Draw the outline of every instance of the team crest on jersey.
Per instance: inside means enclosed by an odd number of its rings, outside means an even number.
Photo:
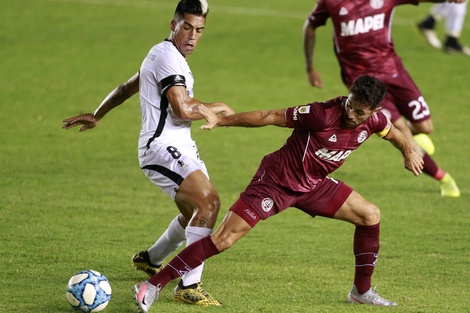
[[[364,142],[367,138],[368,134],[367,131],[363,130],[365,131],[363,131],[358,135],[357,139],[358,143],[360,143]]]
[[[340,16],[344,16],[348,14],[349,13],[347,9],[345,7],[341,7],[340,12],[339,10],[339,14]]]
[[[378,9],[382,8],[384,4],[384,0],[370,0],[370,4],[372,8],[377,9]]]
[[[264,210],[262,211],[269,212],[271,210],[274,204],[274,201],[270,198],[265,198],[262,200],[261,207]]]

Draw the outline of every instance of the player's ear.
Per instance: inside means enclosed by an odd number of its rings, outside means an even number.
[[[170,23],[170,27],[171,31],[175,31],[176,27],[176,22],[173,18]]]

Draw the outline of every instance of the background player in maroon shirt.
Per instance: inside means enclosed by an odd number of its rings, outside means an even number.
[[[429,155],[417,143],[413,136],[413,132],[428,139],[433,151],[432,142],[424,134],[432,133],[433,125],[429,108],[424,98],[402,63],[400,57],[396,54],[391,36],[391,20],[395,6],[403,4],[418,4],[420,0],[370,0],[366,1],[342,0],[319,0],[304,25],[304,50],[306,65],[309,81],[312,86],[322,88],[323,86],[319,73],[315,69],[313,60],[317,27],[324,26],[328,18],[332,19],[334,30],[334,43],[335,53],[341,68],[341,76],[345,85],[349,87],[357,77],[367,74],[372,75],[382,81],[387,89],[387,95],[382,104],[382,110],[398,129],[402,131],[410,142],[414,150],[422,156],[424,161],[424,173],[439,181],[441,196],[460,197],[460,191],[452,177],[437,165]],[[454,2],[463,2],[463,0],[457,0]],[[407,122],[402,117],[406,117]]]
[[[380,211],[378,207],[365,199],[345,183],[326,176],[342,165],[347,157],[374,133],[389,141],[403,153],[405,167],[417,176],[421,173],[423,160],[412,148],[404,136],[386,117],[380,110],[379,106],[386,93],[385,86],[378,80],[370,76],[361,76],[353,83],[348,97],[340,97],[321,103],[316,102],[307,105],[278,110],[246,112],[220,118],[209,112],[200,112],[208,122],[202,129],[210,129],[216,126],[233,126],[256,127],[270,125],[293,128],[293,132],[282,148],[264,157],[258,170],[250,184],[231,208],[218,228],[213,234],[192,244],[182,251],[159,272],[148,280],[135,286],[136,302],[142,312],[148,312],[153,301],[157,299],[161,289],[172,280],[196,267],[206,259],[228,249],[238,240],[252,229],[259,221],[281,212],[290,207],[295,207],[312,216],[321,216],[350,222],[356,226],[354,235],[355,273],[353,287],[347,298],[348,302],[387,306],[396,305],[396,303],[380,297],[375,289],[371,289],[371,278],[377,259],[379,248]]]

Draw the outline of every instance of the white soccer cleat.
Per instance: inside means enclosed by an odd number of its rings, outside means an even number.
[[[147,281],[138,284],[133,287],[135,294],[134,298],[136,299],[136,304],[138,307],[139,311],[144,313],[148,313],[149,310],[153,302],[158,299],[158,296],[161,289]]]
[[[397,306],[397,303],[393,302],[394,301],[387,300],[378,295],[377,291],[376,290],[371,288],[366,292],[362,294],[359,294],[357,290],[356,286],[353,285],[353,287],[351,291],[348,295],[347,301],[350,303],[359,304],[368,304],[376,306]]]
[[[442,44],[437,35],[434,29],[426,28],[421,25],[417,25],[419,30],[426,40],[428,44],[434,48],[438,49],[442,48]]]

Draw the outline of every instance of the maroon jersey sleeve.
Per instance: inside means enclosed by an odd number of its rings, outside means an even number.
[[[391,128],[391,122],[380,110],[373,115],[369,118],[368,122],[370,126],[372,132],[377,134],[379,137],[383,137],[387,135]]]
[[[315,103],[294,107],[286,109],[286,120],[288,128],[298,128],[306,130],[317,131],[323,129],[325,120],[324,118],[325,114],[323,107],[320,103]]]
[[[336,123],[341,116],[342,104],[343,100],[347,97],[342,96],[323,102],[316,102],[306,105],[289,108],[286,111],[286,120],[288,128],[296,128],[308,131],[319,131],[323,130],[332,123]]]
[[[325,0],[319,0],[309,16],[309,21],[311,25],[315,28],[325,25],[328,18],[329,18],[329,14],[327,8],[327,4]]]

